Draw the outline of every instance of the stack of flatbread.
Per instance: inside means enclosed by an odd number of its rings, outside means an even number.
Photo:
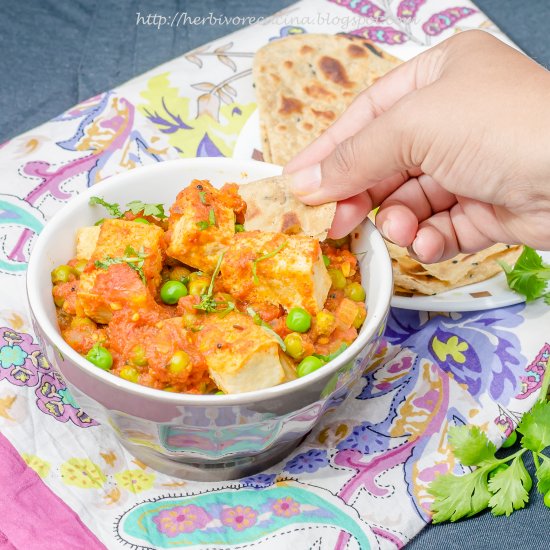
[[[398,59],[382,51],[372,43],[358,36],[305,34],[273,41],[259,50],[254,58],[253,73],[260,116],[263,156],[265,161],[283,165],[330,126],[344,111],[358,93],[372,84],[380,77],[401,63]],[[458,256],[451,260],[426,266],[411,258],[403,248],[387,243],[392,260],[396,293],[418,293],[431,295],[487,279],[501,271],[497,259],[513,264],[521,252],[521,247],[497,244],[476,254]],[[247,201],[255,201],[249,207],[249,217],[270,207],[275,208],[272,219],[283,225],[273,230],[291,232],[307,226],[309,213],[303,212],[279,183],[268,186],[265,197],[257,197],[250,186]],[[315,231],[303,231],[310,234],[318,232],[317,238],[325,236],[334,214],[334,204],[325,211],[319,210],[312,223]],[[280,212],[289,210],[282,204],[292,204],[295,215],[287,214],[282,218]],[[257,217],[260,224],[265,224],[265,212]],[[247,227],[254,222],[247,220]]]
[[[284,165],[296,154],[331,125],[353,100],[357,94],[400,63],[398,59],[383,52],[366,40],[354,36],[305,34],[274,41],[260,49],[254,57],[253,74],[260,117],[263,157],[266,162]]]

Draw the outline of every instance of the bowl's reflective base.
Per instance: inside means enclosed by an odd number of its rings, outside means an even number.
[[[147,447],[132,444],[121,440],[122,445],[135,457],[152,468],[165,474],[187,480],[202,481],[217,481],[232,480],[256,474],[268,468],[282,460],[297,446],[302,442],[304,437],[275,447],[255,456],[241,457],[221,462],[197,462],[181,461],[167,457]]]

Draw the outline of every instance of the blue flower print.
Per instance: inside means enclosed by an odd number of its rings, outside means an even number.
[[[319,469],[330,464],[325,450],[312,449],[312,450],[297,455],[287,462],[287,463],[283,469],[291,473],[314,473]]]

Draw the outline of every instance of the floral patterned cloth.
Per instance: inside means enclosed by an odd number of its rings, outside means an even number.
[[[83,102],[53,120],[0,146],[0,222],[2,233],[0,252],[0,429],[28,466],[12,472],[13,480],[33,470],[48,486],[107,548],[167,548],[182,545],[204,548],[246,547],[356,549],[403,547],[430,519],[427,485],[438,473],[462,470],[450,453],[445,436],[450,426],[468,423],[479,425],[497,443],[502,441],[537,397],[542,376],[550,358],[550,348],[544,328],[549,326],[550,314],[543,304],[521,305],[486,312],[439,314],[393,309],[382,345],[353,395],[338,409],[331,411],[296,451],[269,471],[233,482],[205,483],[185,482],[156,472],[126,453],[109,427],[100,425],[82,410],[42,354],[32,333],[24,297],[24,274],[32,243],[52,215],[81,190],[119,172],[175,157],[232,156],[236,139],[256,107],[251,80],[253,52],[266,43],[292,33],[345,31],[367,37],[403,61],[459,30],[481,27],[506,39],[469,1],[425,0],[380,1],[354,0],[305,0],[288,8],[276,20],[250,27],[180,57],[113,90]],[[48,532],[47,518],[43,529],[30,532],[27,547],[47,548],[49,543],[38,539]],[[0,523],[0,546],[14,545],[5,517]],[[35,482],[27,487],[32,500],[48,508],[46,493],[34,490]],[[1,446],[0,458],[5,466],[10,447]],[[1,487],[0,500],[10,498]],[[29,511],[19,508],[20,518]]]

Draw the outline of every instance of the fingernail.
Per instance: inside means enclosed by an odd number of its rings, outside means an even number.
[[[383,222],[381,229],[382,234],[387,240],[391,240],[390,234],[391,232],[391,220],[387,220]]]
[[[418,251],[421,247],[422,236],[420,235],[416,237],[411,246],[413,251],[420,260],[422,257],[422,253]]]
[[[293,193],[297,195],[307,195],[317,190],[321,184],[321,168],[320,164],[314,164],[290,174],[291,179],[290,186]]]

